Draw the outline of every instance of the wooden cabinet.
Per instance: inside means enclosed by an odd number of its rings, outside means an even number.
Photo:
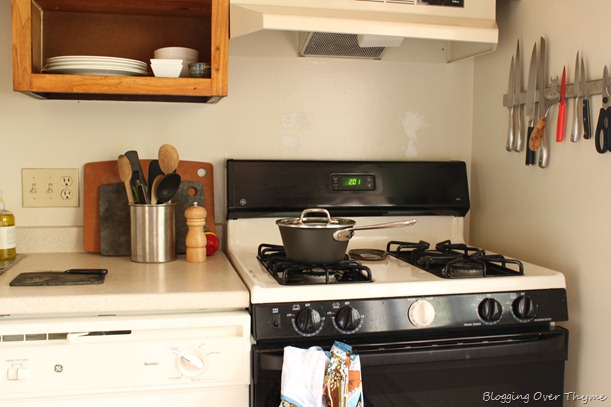
[[[112,100],[194,102],[214,103],[227,94],[228,36],[229,0],[12,0],[12,33],[13,89],[41,99]],[[106,76],[44,73],[43,67],[48,57],[75,55],[105,56],[133,59],[149,63],[156,49],[170,46],[182,46],[198,50],[200,62],[210,62],[212,67],[211,78],[159,78],[151,76]]]

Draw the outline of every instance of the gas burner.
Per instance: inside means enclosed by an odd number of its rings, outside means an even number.
[[[507,259],[501,255],[487,255],[484,250],[462,244],[456,244],[446,240],[436,244],[434,249],[430,249],[430,244],[424,241],[412,242],[390,241],[387,245],[387,251],[393,256],[410,264],[414,265],[439,277],[446,278],[461,278],[511,276],[524,275],[523,264],[519,260]]]
[[[265,268],[275,279],[280,285],[300,285],[323,284],[370,282],[372,281],[372,275],[371,270],[367,267],[362,265],[359,261],[349,260],[347,256],[342,260],[336,263],[330,264],[312,264],[295,262],[287,258],[283,246],[267,244],[261,244],[258,249],[258,253],[257,258]]]

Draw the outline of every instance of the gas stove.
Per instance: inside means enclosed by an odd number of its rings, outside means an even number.
[[[565,289],[565,280],[563,274],[526,262],[520,262],[522,268],[501,277],[471,278],[444,278],[399,258],[403,253],[397,255],[393,246],[384,259],[375,261],[357,260],[360,265],[367,268],[370,274],[364,283],[324,284],[318,280],[310,284],[303,283],[283,284],[278,281],[278,276],[266,269],[265,263],[260,260],[259,247],[264,241],[281,248],[282,241],[274,218],[254,218],[250,219],[231,219],[227,221],[228,256],[249,290],[251,303],[256,304],[279,302],[295,302],[345,300],[368,298],[387,298],[407,296],[424,296],[532,290],[556,288]],[[441,242],[449,239],[454,242],[461,242],[462,218],[417,216],[417,224],[407,229],[392,229],[364,232],[349,243],[348,250],[369,249],[386,251],[387,244],[393,241],[419,241],[421,236],[424,240]],[[379,222],[379,218],[355,217],[357,224],[368,224]],[[297,264],[296,268],[315,268],[318,266]],[[388,221],[403,220],[403,217],[388,217]],[[445,229],[450,234],[444,234],[438,229]]]
[[[313,264],[297,262],[288,258],[283,246],[277,245],[263,244],[259,246],[257,257],[265,268],[276,280],[280,285],[335,284],[361,282],[372,282],[372,277],[371,270],[360,262],[352,260],[347,255],[340,261],[328,264]]]
[[[569,333],[555,323],[568,319],[565,280],[561,273],[467,244],[464,238],[465,217],[470,207],[465,162],[382,162],[227,160],[227,255],[249,290],[253,346],[251,407],[272,407],[280,404],[281,375],[285,375],[283,358],[285,346],[329,348],[337,340],[345,342],[361,357],[364,404],[385,407],[401,405],[430,406],[460,405],[486,406],[481,395],[493,388],[500,393],[523,394],[542,392],[561,394]],[[416,223],[410,227],[358,230],[349,241],[344,258],[333,264],[312,264],[296,262],[288,258],[276,219],[298,216],[309,208],[325,208],[331,216],[352,219],[357,227],[416,219]]]
[[[227,164],[228,176],[228,216],[226,228],[228,256],[250,292],[252,306],[265,305],[272,309],[280,304],[303,309],[316,302],[327,315],[335,315],[334,307],[359,300],[366,303],[371,315],[375,303],[384,303],[399,298],[412,303],[418,299],[450,305],[460,296],[460,310],[467,301],[475,310],[465,319],[453,316],[443,323],[439,319],[426,327],[457,325],[461,327],[486,324],[487,310],[478,310],[479,304],[491,298],[505,310],[503,317],[491,316],[495,325],[561,320],[566,316],[565,280],[562,273],[468,245],[464,240],[464,216],[470,208],[465,164],[461,162],[344,162],[229,160]],[[345,259],[338,264],[324,265],[294,263],[285,257],[276,219],[298,215],[307,207],[324,207],[335,216],[349,217],[361,225],[416,219],[416,224],[410,227],[358,231],[350,241]],[[515,310],[525,301],[538,309],[536,318],[515,318]],[[560,313],[555,315],[549,301],[560,301]],[[366,180],[366,186],[343,186],[347,179],[357,183]],[[349,256],[354,252],[366,253],[357,260]],[[367,253],[384,253],[380,256],[367,257]],[[359,333],[365,332],[367,327],[361,325]],[[342,332],[329,330],[328,335]]]
[[[392,241],[387,244],[386,250],[394,256],[443,278],[471,278],[498,277],[524,274],[522,261],[507,258],[500,254],[487,254],[484,249],[469,246],[463,243],[454,243],[449,240],[437,243],[434,249],[430,249],[430,243],[422,241],[416,242],[410,242]]]

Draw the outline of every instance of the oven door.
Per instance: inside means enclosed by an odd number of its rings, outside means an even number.
[[[364,397],[366,407],[392,407],[485,406],[511,404],[561,406],[563,402],[564,365],[567,358],[568,340],[568,330],[558,327],[534,332],[470,336],[466,337],[433,337],[375,343],[350,343],[361,358]],[[282,348],[256,345],[253,350],[253,366],[252,407],[277,407],[280,402],[282,359]],[[302,343],[300,347],[321,346],[327,350],[328,343]]]

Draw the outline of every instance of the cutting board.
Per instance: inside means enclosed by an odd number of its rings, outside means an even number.
[[[99,216],[100,238],[100,251],[101,255],[118,256],[129,256],[131,252],[130,225],[130,212],[123,182],[112,184],[101,185],[99,189]],[[188,229],[184,214],[185,210],[195,202],[202,207],[204,203],[204,191],[202,182],[182,181],[179,189],[171,202],[175,205],[175,220],[176,254],[186,254],[186,247],[185,240]]]
[[[117,160],[87,163],[84,167],[83,206],[84,217],[83,222],[83,244],[85,252],[100,253],[101,248],[100,241],[100,221],[99,194],[101,185],[116,184],[121,183],[118,172]],[[211,163],[192,161],[180,161],[176,171],[184,181],[200,182],[203,187],[203,202],[207,212],[205,228],[208,230],[215,232],[214,215],[214,199],[213,168]],[[146,175],[151,159],[141,160],[141,165]]]

